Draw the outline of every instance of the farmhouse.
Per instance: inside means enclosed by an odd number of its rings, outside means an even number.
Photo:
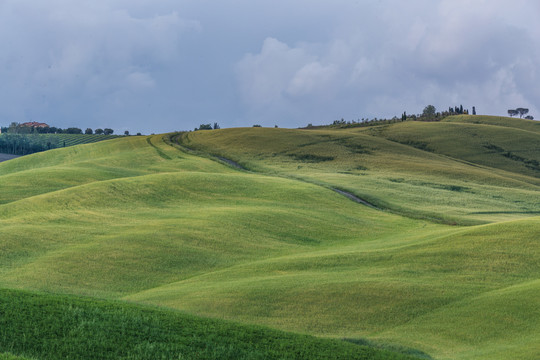
[[[23,126],[38,128],[44,128],[49,127],[49,125],[45,123],[35,122],[27,122],[20,124]]]

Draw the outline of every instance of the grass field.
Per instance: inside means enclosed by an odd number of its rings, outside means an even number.
[[[223,321],[199,318],[176,312],[122,303],[101,301],[73,297],[2,290],[0,294],[0,309],[4,315],[0,320],[0,347],[24,356],[0,355],[0,359],[23,359],[28,358],[51,359],[67,358],[72,359],[280,359],[391,359],[399,360],[415,359],[415,357],[391,351],[356,345],[341,340],[321,339],[310,336],[282,332],[261,327],[241,325]]]
[[[156,306],[147,319],[184,317],[165,308],[216,319],[216,327],[231,326],[228,320],[328,338],[343,339],[393,349],[415,349],[414,355],[439,359],[528,359],[540,357],[540,254],[537,243],[540,233],[540,178],[533,166],[539,157],[537,124],[518,120],[473,116],[449,118],[440,124],[407,122],[366,128],[302,130],[254,128],[205,131],[144,137],[129,137],[44,152],[0,163],[0,287],[25,290],[0,292],[12,299],[30,297],[57,306],[65,301],[97,307],[92,312],[110,306],[132,317],[138,311],[150,311],[125,302]],[[250,358],[265,358],[253,337],[242,343],[233,337],[214,346]],[[27,352],[0,344],[0,359],[15,356],[46,358],[43,352]],[[332,190],[342,189],[376,205],[376,209],[356,203]],[[248,170],[240,170],[215,157],[231,159]],[[31,294],[26,291],[44,291],[60,295]],[[83,300],[66,294],[91,296]],[[64,323],[72,321],[68,311]]]
[[[518,129],[513,134],[507,126],[467,125],[467,132],[459,122],[454,127],[452,122],[435,123],[405,122],[392,125],[359,129],[329,130],[228,129],[219,132],[199,132],[185,133],[180,140],[187,147],[231,159],[256,172],[302,180],[330,187],[344,189],[380,207],[405,216],[435,220],[445,223],[469,225],[521,218],[540,214],[540,202],[536,200],[540,185],[540,170],[534,169],[534,161],[540,161],[540,133]],[[496,150],[486,148],[487,144],[519,156],[526,160],[508,158]],[[519,139],[510,144],[511,139]]]

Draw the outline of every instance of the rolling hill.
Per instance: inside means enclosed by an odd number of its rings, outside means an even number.
[[[537,240],[540,233],[540,171],[535,167],[540,158],[538,123],[516,119],[462,116],[435,123],[406,122],[365,128],[308,130],[243,128],[124,138],[44,152],[0,163],[0,287],[59,294],[53,296],[89,296],[121,306],[132,302],[182,311],[186,313],[326,337],[397,349],[419,349],[414,355],[442,359],[528,359],[540,356],[540,300],[540,257]],[[37,356],[0,347],[0,354]],[[364,200],[373,207],[351,201],[350,197]]]

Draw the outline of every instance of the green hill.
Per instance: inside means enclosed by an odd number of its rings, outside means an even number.
[[[337,340],[320,339],[310,336],[287,333],[260,327],[240,325],[223,321],[198,318],[176,312],[122,303],[100,301],[73,297],[1,290],[0,295],[0,308],[5,316],[0,319],[0,346],[25,357],[19,357],[8,353],[0,354],[0,359],[10,360],[31,358],[46,359],[68,358],[73,359],[271,359],[347,359],[412,360],[418,358],[391,351],[371,348]]]
[[[540,254],[536,251],[540,225],[540,179],[530,166],[539,155],[533,123],[486,117],[454,117],[438,123],[407,122],[366,128],[301,130],[254,128],[229,129],[143,137],[130,137],[48,151],[0,163],[0,287],[78,295],[155,305],[180,310],[192,314],[332,338],[347,338],[362,344],[419,349],[438,359],[528,359],[540,356],[539,305]],[[0,346],[0,354],[43,357]],[[364,206],[335,191],[343,190],[375,206]],[[502,152],[515,154],[526,161],[506,156]],[[250,349],[251,358],[257,358],[257,349]]]
[[[323,130],[239,129],[227,129],[220,132],[195,132],[185,134],[179,139],[185,146],[233,160],[256,172],[304,180],[328,187],[344,189],[384,209],[410,217],[432,219],[446,223],[475,224],[520,218],[540,213],[540,204],[536,198],[540,185],[540,172],[535,169],[536,160],[540,161],[540,134],[501,126],[467,125],[447,123],[404,122],[391,125],[356,129]]]

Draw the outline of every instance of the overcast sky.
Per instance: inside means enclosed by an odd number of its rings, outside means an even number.
[[[59,127],[112,127],[117,133],[130,132],[155,133],[192,129],[200,124],[218,122],[222,128],[254,125],[292,127],[329,123],[336,119],[384,118],[420,112],[429,103],[442,110],[452,105],[475,106],[479,114],[505,115],[508,108],[527,107],[535,118],[540,118],[540,0],[294,0],[214,0],[47,0],[0,0],[0,124],[6,126],[11,122],[40,121]]]

